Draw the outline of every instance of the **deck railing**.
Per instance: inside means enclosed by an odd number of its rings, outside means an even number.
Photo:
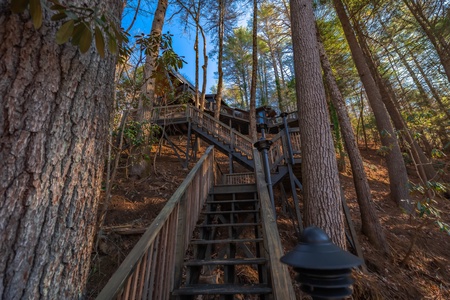
[[[223,184],[228,185],[250,184],[255,184],[255,174],[254,172],[250,172],[248,173],[242,173],[224,174],[223,177],[224,177]]]
[[[287,150],[289,146],[286,139],[286,135],[285,130],[281,131],[271,139],[272,145],[268,151],[268,155],[270,170],[273,171],[279,165],[285,164],[289,154]],[[300,133],[298,128],[290,128],[289,130],[290,140],[291,138],[292,151],[294,158],[300,157],[301,151]]]
[[[254,159],[257,188],[261,206],[262,227],[264,232],[264,243],[269,261],[271,276],[273,295],[273,299],[277,300],[296,299],[295,293],[293,287],[291,278],[287,266],[281,263],[280,259],[284,254],[283,248],[281,242],[276,220],[265,179],[260,153],[255,148],[254,153]]]
[[[266,124],[270,127],[279,126],[277,125],[283,124],[283,118],[278,116],[277,117],[271,118],[266,119]],[[296,111],[292,111],[294,112],[289,112],[286,117],[288,122],[290,122],[294,121],[298,119],[298,112]]]
[[[216,171],[214,156],[214,149],[211,145],[202,157],[170,199],[114,274],[100,293],[97,298],[104,300],[119,299],[123,300],[130,299],[167,299],[174,287],[179,284],[178,280],[182,278],[181,269],[186,250],[203,205],[214,182],[214,175]]]
[[[239,151],[242,154],[250,158],[253,156],[253,145],[251,141],[247,136],[243,135],[229,126],[223,123],[216,119],[212,116],[190,105],[187,110],[188,116],[192,122],[199,126],[204,128],[211,134],[225,143],[231,145],[232,149]]]
[[[188,105],[184,104],[180,104],[182,105],[176,105],[164,106],[154,107],[151,114],[151,119],[152,121],[161,120],[166,120],[169,122],[173,119],[186,118],[186,109]]]

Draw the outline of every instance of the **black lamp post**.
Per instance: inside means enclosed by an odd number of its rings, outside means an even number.
[[[268,189],[269,195],[274,213],[275,215],[276,209],[275,211],[274,196],[270,171],[270,167],[268,157],[268,149],[269,151],[271,144],[272,146],[272,141],[265,138],[265,133],[267,130],[267,124],[263,123],[261,123],[257,126],[260,128],[261,132],[262,135],[260,140],[254,143],[254,147],[258,149],[258,151],[262,153],[264,170],[265,174],[265,177]]]
[[[353,293],[349,287],[354,283],[351,277],[351,269],[362,264],[362,260],[350,253],[341,249],[337,245],[333,244],[327,234],[322,230],[316,227],[308,227],[303,232],[300,238],[300,244],[296,246],[293,250],[282,257],[280,261],[293,267],[298,274],[297,279],[301,284],[301,289],[312,296],[314,300],[343,299]]]

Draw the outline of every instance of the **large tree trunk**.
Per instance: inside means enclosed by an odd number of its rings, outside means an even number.
[[[331,100],[336,110],[338,117],[345,146],[350,161],[357,198],[358,204],[360,209],[362,228],[362,232],[368,237],[370,242],[379,250],[385,253],[391,253],[387,242],[371,196],[370,188],[364,168],[362,159],[355,138],[349,115],[346,108],[345,101],[340,92],[330,64],[320,37],[318,37],[318,42],[319,50],[322,66],[327,84],[331,95]]]
[[[88,276],[91,250],[96,224],[96,217],[104,159],[104,148],[108,131],[110,111],[112,107],[115,59],[113,55],[107,54],[105,59],[101,59],[93,46],[84,56],[69,43],[59,46],[55,43],[55,34],[58,24],[50,21],[50,15],[45,11],[43,26],[38,30],[34,30],[29,14],[10,14],[9,1],[1,0],[0,5],[0,245],[0,299],[74,299],[83,298],[85,284]],[[120,19],[121,1],[80,1],[71,1],[75,5],[100,5],[118,20]]]
[[[258,18],[257,15],[258,9],[257,0],[253,0],[253,14],[252,47],[252,75],[251,79],[250,102],[250,112],[249,110],[250,118],[250,125],[249,134],[253,142],[257,140],[256,117],[256,91],[258,67],[258,52],[257,41],[258,43],[257,30],[258,29],[257,22]]]
[[[311,0],[291,0],[292,32],[297,98],[299,114],[299,121],[302,144],[302,169],[305,222],[307,226],[312,225],[318,226],[327,232],[335,243],[345,249],[345,238],[340,189],[336,160],[330,126],[324,86],[323,85],[321,68],[317,42],[315,23]]]
[[[361,49],[356,38],[343,4],[341,0],[333,0],[334,5],[339,18],[342,24],[344,32],[352,54],[353,59],[357,68],[362,82],[364,86],[373,112],[375,116],[376,125],[379,133],[382,144],[385,150],[385,157],[387,165],[390,182],[391,197],[396,203],[407,211],[412,212],[412,207],[410,200],[408,186],[408,179],[406,169],[397,139],[387,111],[382,100],[381,94],[371,73]]]

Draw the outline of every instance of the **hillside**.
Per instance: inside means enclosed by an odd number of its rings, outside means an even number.
[[[450,299],[450,236],[440,232],[434,222],[411,219],[400,211],[389,198],[387,173],[382,157],[378,155],[374,149],[361,150],[372,191],[372,194],[392,251],[392,258],[385,257],[374,251],[364,236],[359,235],[369,273],[355,272],[354,299]],[[106,220],[107,231],[99,244],[98,252],[92,254],[91,273],[88,286],[88,294],[91,299],[98,293],[127,254],[138,240],[141,232],[150,224],[189,171],[183,169],[180,162],[170,147],[162,145],[161,154],[156,159],[150,176],[143,178],[126,178],[124,169],[120,170],[113,192],[112,202]],[[349,166],[346,171],[341,173],[341,183],[344,189],[357,231],[360,229],[359,213]],[[280,203],[277,211],[280,234],[286,252],[293,248],[297,243],[289,217],[283,213]],[[442,212],[443,221],[450,224],[450,200],[441,198],[436,205]],[[408,263],[400,265],[409,248],[412,239],[417,240]],[[410,168],[410,181],[417,181],[412,168]],[[225,168],[228,161],[227,157],[218,158]],[[181,137],[175,141],[183,148],[185,142]],[[202,148],[198,157],[206,149]],[[295,284],[297,292],[300,285]]]

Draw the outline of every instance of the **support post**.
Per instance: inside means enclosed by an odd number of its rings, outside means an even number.
[[[288,158],[286,161],[288,165],[289,176],[291,188],[292,195],[293,197],[298,226],[298,231],[300,234],[303,230],[302,216],[301,215],[299,201],[297,194],[296,187],[296,178],[293,170],[293,166],[295,162],[293,155],[292,144],[291,142],[289,129],[287,121],[287,113],[284,112],[279,115],[283,118],[285,137],[287,148],[287,152]],[[298,188],[301,188],[300,184]]]
[[[186,158],[185,162],[183,166],[184,169],[187,169],[189,164],[189,154],[190,146],[192,135],[192,124],[189,120],[188,125],[187,141],[186,144],[186,152],[185,156]]]
[[[287,118],[286,118],[288,114],[285,112],[284,112],[279,115],[283,118],[284,129],[286,134],[287,143],[288,147],[288,151],[289,159],[290,164],[294,165],[295,163],[293,155],[292,145],[290,137],[289,126],[288,128]]]

